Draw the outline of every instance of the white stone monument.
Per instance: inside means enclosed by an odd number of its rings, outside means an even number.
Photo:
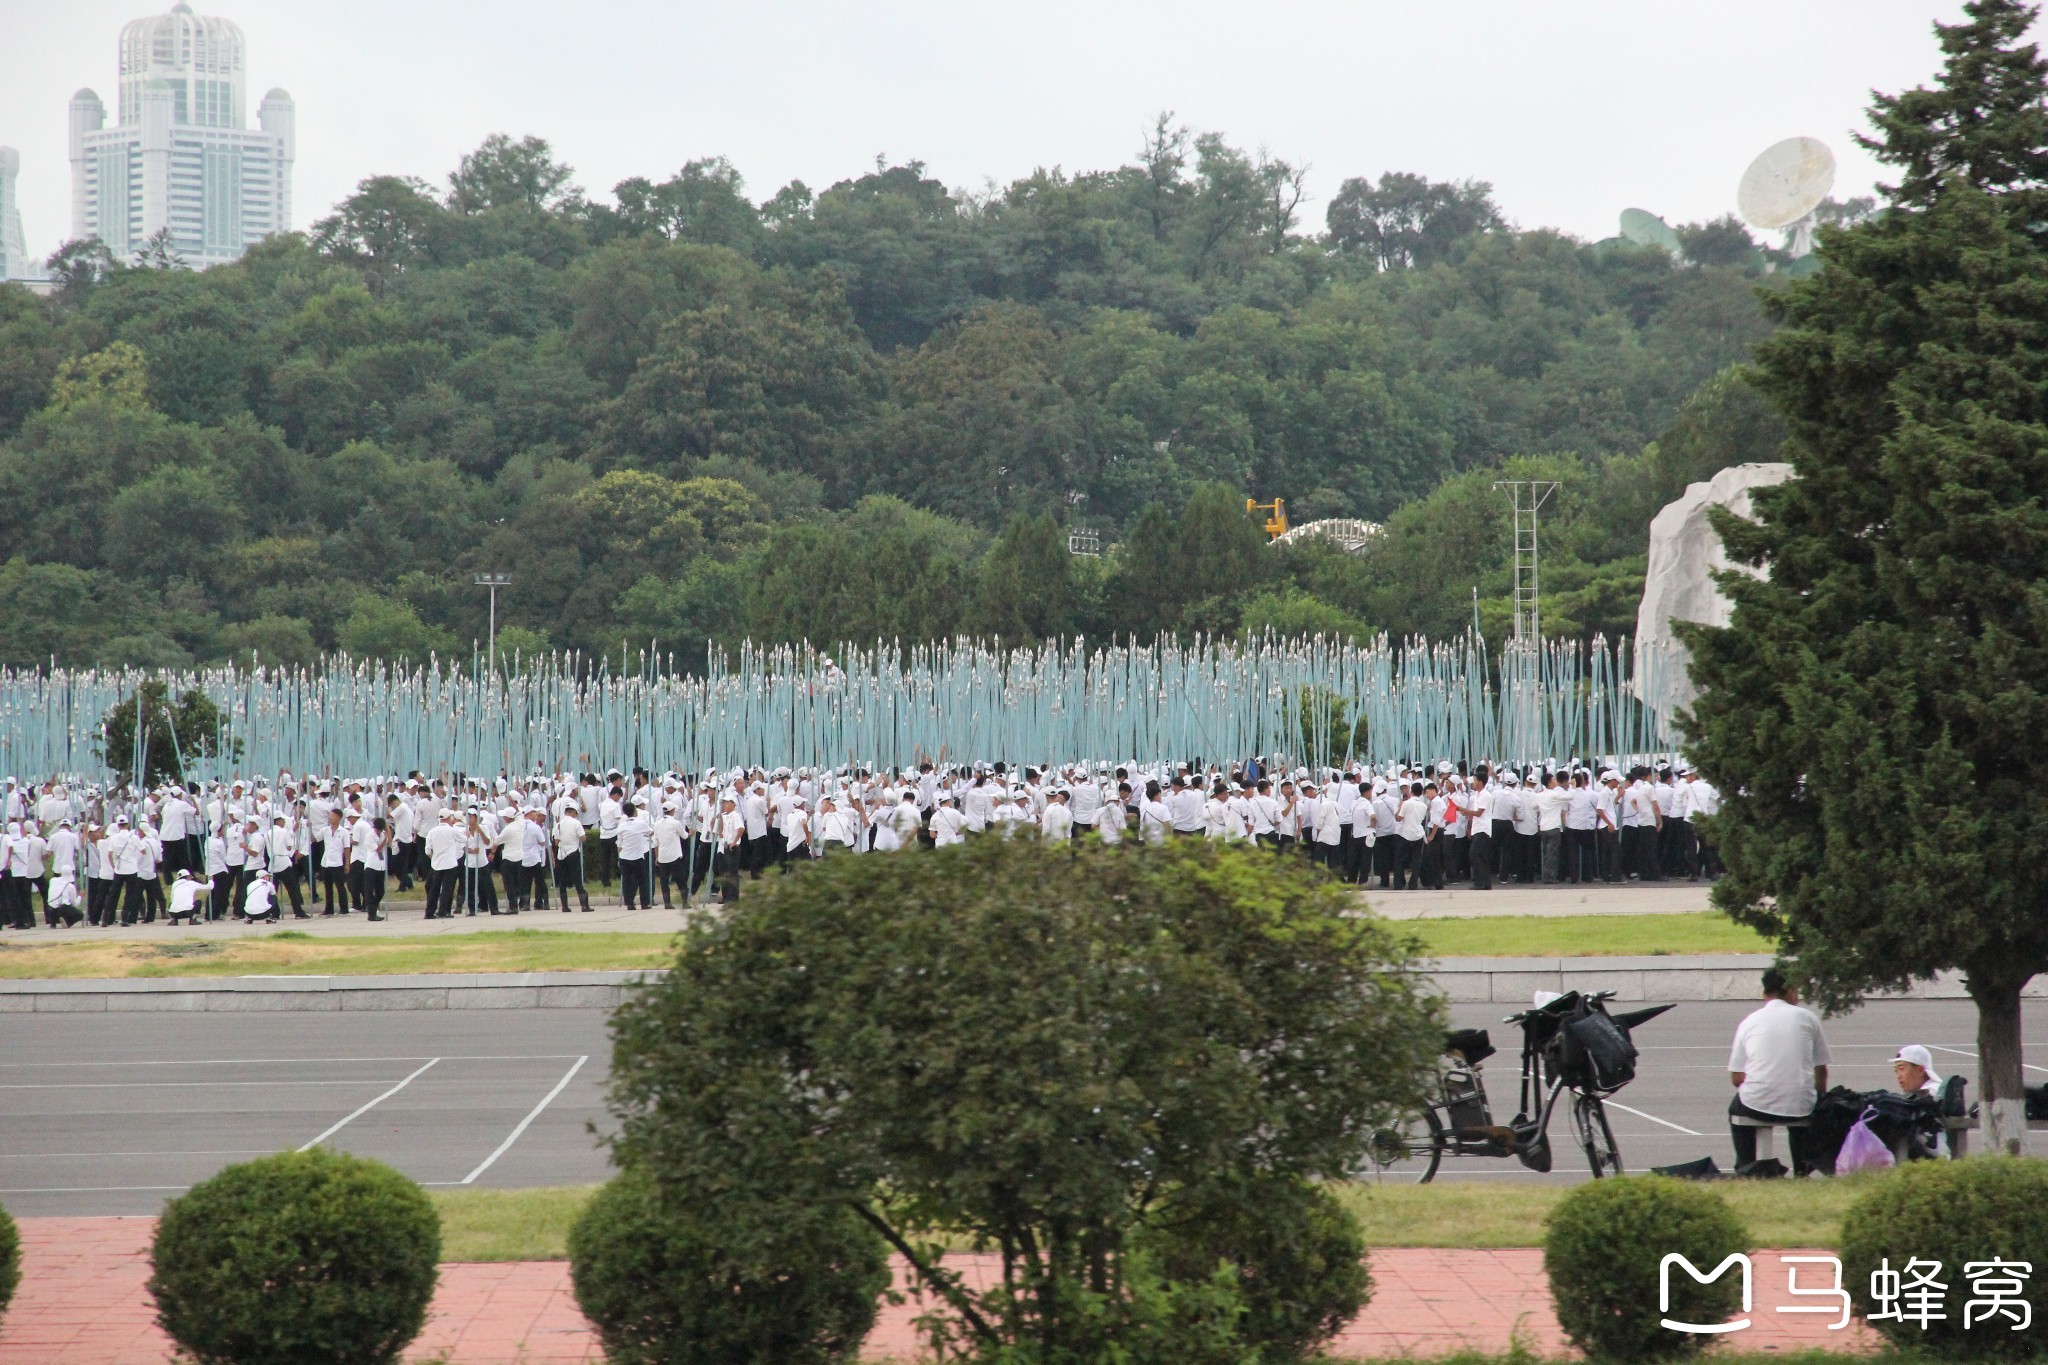
[[[1722,627],[1729,623],[1732,606],[1713,581],[1713,573],[1734,568],[1708,518],[1708,507],[1721,506],[1746,519],[1752,515],[1752,491],[1786,481],[1793,473],[1789,463],[1760,462],[1736,465],[1720,471],[1709,481],[1690,484],[1682,497],[1661,509],[1650,524],[1647,572],[1636,632],[1635,672],[1641,700],[1666,717],[1691,704],[1696,694],[1688,673],[1689,655],[1671,628],[1673,619]]]

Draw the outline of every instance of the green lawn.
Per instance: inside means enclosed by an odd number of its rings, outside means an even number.
[[[0,943],[0,978],[189,977],[264,975],[356,975],[568,971],[665,967],[673,956],[673,936],[655,933],[572,932],[519,929],[462,934],[376,938],[326,938],[285,930],[254,938],[215,940],[167,937],[161,940],[90,940],[67,942]]]
[[[1510,916],[1402,921],[1393,927],[1421,938],[1428,952],[1440,957],[1672,955],[1719,953],[1770,953],[1774,946],[1766,938],[1711,911],[1678,914],[1602,915],[1547,918]]]
[[[1570,1187],[1505,1184],[1490,1182],[1440,1182],[1429,1186],[1346,1183],[1333,1188],[1360,1219],[1369,1245],[1379,1247],[1504,1247],[1541,1245],[1546,1215]],[[585,1185],[518,1190],[461,1189],[429,1191],[443,1221],[443,1259],[457,1262],[564,1258],[568,1228],[596,1187]],[[1877,1175],[1822,1180],[1718,1183],[1711,1188],[1734,1207],[1759,1247],[1826,1247],[1835,1244],[1846,1207]]]

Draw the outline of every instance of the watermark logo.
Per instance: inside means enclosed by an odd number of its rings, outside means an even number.
[[[1942,1278],[1943,1262],[1914,1257],[1895,1270],[1886,1257],[1869,1277],[1870,1321],[1918,1325],[1924,1333],[1933,1323],[1948,1322],[1947,1295],[1951,1285]],[[1963,1278],[1969,1281],[1969,1295],[1962,1308],[1963,1329],[1997,1325],[2018,1332],[2031,1327],[2031,1305],[2024,1295],[2032,1273],[2031,1262],[1994,1259],[1964,1263]],[[1835,1315],[1827,1330],[1844,1330],[1851,1324],[1851,1299],[1843,1284],[1843,1264],[1837,1256],[1778,1256],[1787,1271],[1787,1295],[1795,1300],[1821,1300],[1778,1305],[1775,1313]],[[1678,1266],[1698,1284],[1712,1284],[1738,1265],[1741,1272],[1741,1317],[1717,1324],[1684,1323],[1665,1316],[1660,1320],[1666,1329],[1691,1334],[1724,1334],[1751,1327],[1753,1265],[1749,1256],[1734,1253],[1705,1273],[1680,1254],[1665,1255],[1659,1266],[1659,1310],[1670,1313],[1672,1270]],[[1826,1267],[1826,1283],[1801,1282],[1800,1266]]]
[[[1671,1253],[1664,1256],[1659,1266],[1659,1310],[1668,1315],[1671,1307],[1671,1272],[1674,1265],[1681,1267],[1695,1282],[1703,1285],[1713,1283],[1732,1267],[1739,1265],[1741,1273],[1741,1309],[1746,1315],[1752,1308],[1752,1265],[1749,1256],[1741,1253],[1730,1254],[1710,1272],[1703,1272],[1681,1254]],[[1676,1321],[1667,1316],[1661,1319],[1661,1325],[1674,1331],[1697,1334],[1718,1334],[1742,1330],[1751,1325],[1747,1316],[1719,1324],[1693,1324]]]

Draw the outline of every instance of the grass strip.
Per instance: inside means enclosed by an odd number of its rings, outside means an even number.
[[[95,940],[0,944],[0,979],[206,977],[252,975],[357,975],[573,971],[666,967],[673,958],[673,936],[659,933],[575,932],[517,929],[434,936],[322,938],[290,930],[242,939]]]
[[[1368,1245],[1385,1247],[1491,1248],[1542,1245],[1547,1214],[1571,1187],[1484,1180],[1439,1182],[1428,1185],[1345,1183],[1332,1188],[1361,1221]],[[1873,1177],[1860,1175],[1827,1179],[1716,1182],[1710,1188],[1733,1207],[1759,1248],[1834,1246],[1845,1211]]]
[[[1541,1246],[1547,1214],[1571,1187],[1483,1181],[1449,1181],[1426,1186],[1347,1183],[1332,1186],[1339,1198],[1359,1217],[1368,1245],[1375,1247],[1482,1248]],[[568,1229],[597,1187],[580,1185],[513,1190],[469,1189],[428,1191],[443,1219],[443,1258],[453,1262],[563,1259]],[[1743,1219],[1757,1248],[1826,1247],[1836,1245],[1844,1212],[1877,1174],[1824,1180],[1726,1181],[1711,1187]]]
[[[1405,920],[1391,927],[1417,936],[1431,955],[1442,957],[1487,957],[1647,956],[1773,952],[1770,940],[1711,911],[1674,914],[1608,915],[1549,917],[1515,916]]]

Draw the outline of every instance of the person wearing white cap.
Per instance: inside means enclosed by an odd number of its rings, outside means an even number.
[[[580,803],[572,799],[564,804],[553,831],[554,872],[553,877],[562,913],[570,913],[569,893],[574,890],[582,911],[591,912],[584,880],[583,863],[585,829],[579,817]]]
[[[253,923],[267,920],[275,924],[280,916],[280,907],[275,898],[275,888],[271,873],[267,867],[259,867],[246,889],[241,914],[248,921]]]
[[[1891,1062],[1900,1093],[1907,1095],[1922,1094],[1938,1102],[1943,1098],[1944,1080],[1935,1072],[1930,1050],[1922,1045],[1911,1044],[1900,1047]],[[1946,1131],[1938,1138],[1919,1149],[1919,1155],[1947,1158],[1952,1155]]]
[[[79,906],[80,897],[76,879],[70,866],[60,866],[53,875],[45,897],[45,923],[48,928],[57,928],[59,919],[63,920],[63,927],[77,927],[83,919]]]
[[[179,869],[175,875],[166,909],[166,920],[175,926],[183,919],[196,924],[201,913],[200,897],[212,888],[212,879],[198,880],[187,870]]]

